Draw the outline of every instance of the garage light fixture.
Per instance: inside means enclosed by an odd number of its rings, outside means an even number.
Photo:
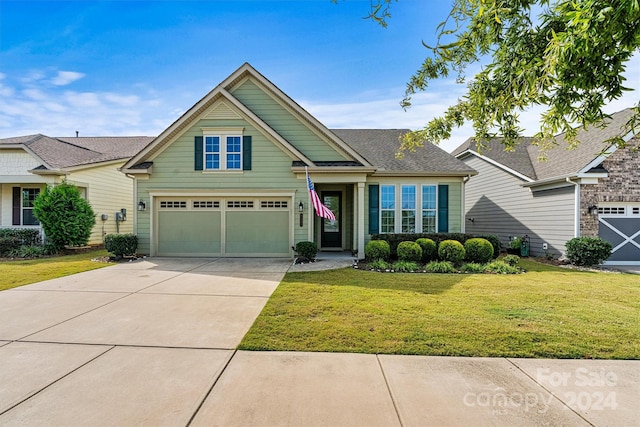
[[[146,209],[146,204],[143,200],[139,200],[141,201],[138,204],[138,211],[145,211]]]
[[[304,205],[302,201],[300,202],[299,203],[298,208],[299,212],[303,212],[304,210]]]
[[[592,215],[597,215],[598,211],[598,209],[597,205],[592,205],[588,207],[588,213]]]

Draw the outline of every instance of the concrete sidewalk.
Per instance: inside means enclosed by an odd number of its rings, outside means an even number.
[[[166,425],[276,426],[281,425],[355,426],[562,425],[629,426],[640,425],[640,361],[560,360],[440,357],[288,352],[247,352],[234,350],[290,266],[285,260],[155,259],[110,267],[0,292],[0,426],[43,425],[95,426]]]

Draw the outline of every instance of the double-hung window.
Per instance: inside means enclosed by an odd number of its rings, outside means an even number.
[[[228,135],[223,134],[217,135],[208,135],[204,134],[204,162],[205,170],[242,170],[242,135]]]
[[[381,204],[380,202],[381,216],[380,229],[381,233],[395,233],[395,185],[382,185],[381,188]]]
[[[437,189],[437,185],[422,185],[422,233],[435,233],[437,228],[436,216],[437,198],[436,200]]]
[[[416,185],[402,185],[401,189],[402,203],[402,233],[412,233],[416,232]]]
[[[38,221],[33,212],[33,204],[36,198],[38,197],[40,190],[36,188],[22,188],[22,225],[39,225],[39,221]]]

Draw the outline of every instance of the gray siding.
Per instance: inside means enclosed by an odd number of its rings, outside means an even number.
[[[531,239],[531,255],[544,254],[543,243],[548,243],[548,252],[559,255],[565,251],[565,242],[574,237],[575,229],[575,190],[573,185],[556,189],[534,192],[521,186],[525,181],[475,156],[469,156],[463,159],[466,164],[477,170],[479,174],[471,178],[465,187],[465,213],[467,220],[466,229],[467,233],[488,233],[498,235],[503,243],[507,244],[511,236],[529,235]]]

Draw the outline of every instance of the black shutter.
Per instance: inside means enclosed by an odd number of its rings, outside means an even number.
[[[243,136],[243,170],[251,170],[252,166],[252,136]]]
[[[369,234],[379,234],[379,185],[369,185]]]
[[[194,169],[198,171],[203,171],[203,154],[204,150],[203,143],[203,136],[195,136],[194,141]]]
[[[21,193],[21,187],[13,187],[12,208],[12,225],[21,225],[21,210],[22,206]]]
[[[448,215],[449,211],[448,206],[448,185],[438,185],[438,232],[443,233],[448,233]]]

